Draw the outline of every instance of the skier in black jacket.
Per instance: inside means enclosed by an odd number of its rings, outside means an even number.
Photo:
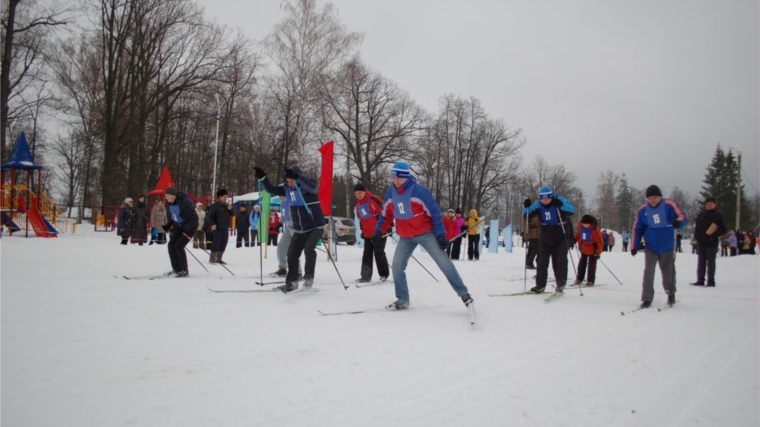
[[[169,187],[165,192],[166,202],[168,213],[168,223],[163,226],[164,230],[170,234],[170,240],[167,246],[172,266],[172,272],[167,274],[176,277],[188,277],[188,271],[187,258],[185,252],[185,247],[192,238],[189,233],[193,233],[198,228],[198,216],[195,210],[193,203],[185,193],[179,192],[173,187]]]
[[[288,199],[294,234],[288,250],[287,258],[288,268],[285,285],[281,287],[284,292],[290,292],[298,287],[298,273],[301,252],[305,254],[304,288],[311,288],[314,279],[316,260],[316,246],[322,236],[325,221],[318,196],[317,182],[305,176],[298,166],[292,166],[284,171],[285,184],[277,186],[270,183],[266,176],[266,172],[261,167],[254,167],[254,175],[262,184],[268,193],[275,195],[283,196]]]
[[[715,262],[719,243],[719,237],[724,234],[727,230],[723,216],[720,212],[716,210],[716,200],[712,197],[708,197],[704,203],[705,210],[699,214],[696,220],[695,229],[694,233],[697,243],[698,264],[697,269],[697,281],[691,285],[700,286],[715,287],[715,270],[716,266]],[[705,282],[705,273],[707,273],[707,282]]]

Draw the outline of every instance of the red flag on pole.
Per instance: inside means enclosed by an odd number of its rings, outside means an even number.
[[[333,181],[333,168],[334,146],[334,141],[331,140],[320,147],[319,150],[322,156],[322,166],[319,189],[318,193],[323,213],[326,217],[331,215]]]

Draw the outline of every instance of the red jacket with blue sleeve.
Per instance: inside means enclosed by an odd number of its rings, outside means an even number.
[[[377,222],[383,210],[383,199],[367,190],[365,196],[362,200],[357,200],[355,208],[356,215],[359,221],[361,229],[361,233],[364,238],[370,238],[374,235]],[[391,227],[392,223],[387,222],[381,231],[381,234],[386,234]]]
[[[400,237],[409,238],[419,236],[433,231],[437,238],[445,238],[446,234],[440,209],[434,199],[430,190],[418,183],[414,177],[410,177],[400,188],[391,187],[386,194],[382,212],[375,227],[375,234],[381,231],[386,223],[390,223],[395,220],[396,230]]]

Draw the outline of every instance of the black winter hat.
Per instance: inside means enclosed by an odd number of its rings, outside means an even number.
[[[362,191],[366,192],[367,190],[365,185],[361,183],[357,183],[353,188],[353,192]]]
[[[218,197],[221,197],[227,195],[228,195],[228,191],[225,189],[220,189],[216,192],[216,196]]]
[[[462,214],[462,210],[458,208],[457,208],[455,212],[457,214]]]
[[[580,222],[584,224],[593,224],[596,222],[594,217],[592,215],[586,214],[584,215],[583,215]]]
[[[176,196],[178,192],[177,191],[175,187],[170,187],[166,189],[165,192],[166,195],[172,195]]]
[[[659,187],[655,185],[650,185],[646,190],[646,197],[649,198],[647,197],[657,196],[662,197],[662,195],[661,191]]]
[[[706,198],[704,203],[717,203],[715,198],[711,196]]]

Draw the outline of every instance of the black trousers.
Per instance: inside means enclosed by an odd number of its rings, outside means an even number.
[[[548,275],[548,265],[551,260],[557,285],[562,286],[566,285],[568,263],[567,258],[568,247],[565,239],[563,239],[553,245],[539,240],[539,245],[537,262],[536,281],[537,288],[545,288],[547,283]]]
[[[385,249],[387,238],[383,238],[377,244],[373,244],[371,239],[365,238],[361,269],[361,279],[371,280],[373,273],[373,256],[377,267],[378,273],[380,277],[389,277],[390,274],[388,261],[385,253]]]
[[[480,237],[479,233],[474,235],[468,235],[468,259],[471,260],[475,259],[479,259],[479,249]]]
[[[245,243],[245,247],[249,247],[249,230],[247,227],[246,229],[237,231],[236,242],[236,248],[239,248],[243,246],[243,240]]]
[[[623,252],[628,252],[628,243],[629,242],[625,241],[623,243]]]
[[[167,246],[173,271],[177,272],[184,271],[188,271],[187,257],[185,251],[185,247],[191,240],[184,231],[178,230],[179,231],[171,230],[169,242]]]
[[[279,233],[275,234],[269,234],[269,241],[273,246],[277,246],[278,244],[278,237]]]
[[[704,283],[711,285],[715,285],[715,275],[716,263],[717,247],[706,247],[702,245],[697,245],[698,264],[697,269],[697,283]],[[707,281],[705,282],[705,275],[707,275]]]
[[[229,238],[229,230],[221,230],[217,229],[214,233],[214,239],[210,249],[213,252],[224,252],[227,246]]]
[[[535,266],[535,260],[538,254],[538,239],[528,239],[528,250],[526,256],[526,265],[531,266]]]
[[[305,257],[304,278],[314,278],[316,261],[316,246],[322,236],[323,232],[322,228],[316,228],[304,233],[294,233],[288,249],[287,261],[288,263],[288,272],[286,278],[287,284],[296,284],[298,276],[300,257],[303,252]]]
[[[462,240],[462,236],[458,236],[453,242],[453,245],[451,251],[451,259],[459,260],[460,256]]]
[[[581,253],[579,262],[577,275],[576,279],[579,281],[583,281],[588,265],[588,272],[587,281],[591,283],[595,283],[595,276],[597,264],[597,260],[596,257],[584,254]]]

